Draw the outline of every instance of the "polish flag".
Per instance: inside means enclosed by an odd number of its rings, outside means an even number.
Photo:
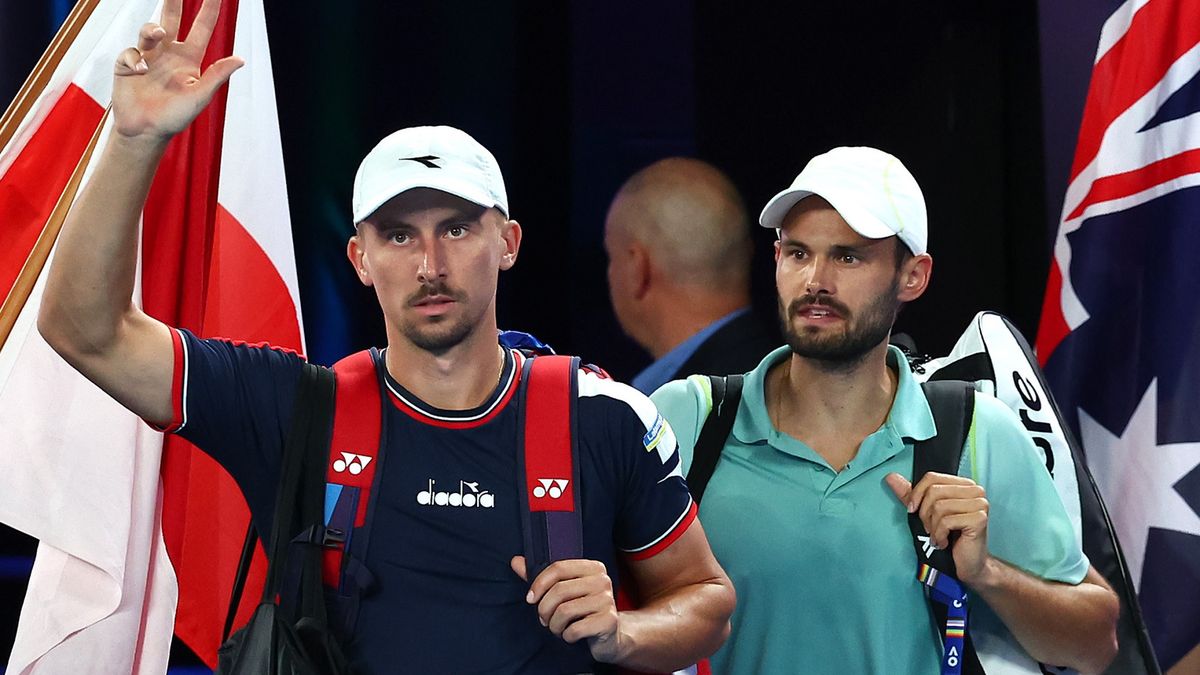
[[[173,631],[212,666],[249,516],[237,486],[215,463],[180,439],[156,433],[76,373],[43,342],[34,325],[57,230],[112,128],[105,111],[111,99],[113,63],[119,50],[134,44],[141,24],[159,19],[158,0],[81,0],[0,124],[0,335],[0,520],[40,540],[8,673],[164,673]],[[171,142],[143,213],[138,299],[149,315],[204,336],[228,336],[303,350],[300,307],[272,75],[262,0],[225,0],[204,64],[235,52],[247,62],[192,125]],[[244,621],[261,593],[262,552],[258,554],[238,622]],[[183,0],[184,33],[199,8],[200,0]]]

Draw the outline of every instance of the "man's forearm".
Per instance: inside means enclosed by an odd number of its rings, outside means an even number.
[[[621,654],[616,663],[624,667],[655,672],[671,672],[688,666],[712,654],[722,645],[730,630],[729,618],[734,608],[735,595],[728,579],[714,578],[674,590],[660,597],[649,599],[641,608],[620,612],[620,628]]]
[[[993,557],[987,563],[988,573],[970,586],[997,614],[1029,654],[1043,663],[1071,667],[1082,672],[1098,672],[1104,669],[1115,655],[1117,647],[1115,629],[1119,606],[1116,596],[1093,568],[1079,585],[1047,581],[1033,576]]]
[[[102,350],[114,340],[123,318],[131,307],[138,253],[137,236],[138,222],[157,166],[165,148],[165,142],[160,140],[131,140],[114,133],[104,149],[93,174],[68,215],[58,241],[40,311],[38,326],[44,336],[60,352],[84,354]]]

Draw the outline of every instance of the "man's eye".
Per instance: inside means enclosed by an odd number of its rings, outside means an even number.
[[[393,243],[402,244],[409,242],[409,234],[398,232],[394,233],[390,236],[390,239]]]
[[[858,256],[850,254],[845,254],[840,257],[841,262],[848,264],[852,264],[858,262],[859,260]]]
[[[447,235],[452,238],[458,238],[463,236],[466,234],[467,230],[466,226],[457,225],[451,227],[447,229]]]

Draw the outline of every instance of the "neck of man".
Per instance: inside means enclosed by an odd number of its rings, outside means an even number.
[[[655,359],[659,359],[709,325],[732,312],[750,305],[749,293],[724,293],[710,288],[697,290],[685,289],[662,290],[649,299],[642,324],[646,330],[641,344]]]
[[[402,386],[429,405],[445,410],[469,410],[483,404],[497,387],[504,362],[504,353],[498,342],[494,314],[489,321],[484,321],[462,341],[444,352],[435,353],[417,347],[389,324],[388,329],[388,346],[385,356],[385,364],[389,374]]]
[[[853,459],[862,440],[875,431],[887,420],[898,386],[898,376],[887,364],[888,345],[886,341],[869,350],[859,361],[832,367],[830,363],[796,355],[776,366],[768,373],[765,389],[766,401],[771,420],[779,430],[805,443],[824,458],[838,472]]]

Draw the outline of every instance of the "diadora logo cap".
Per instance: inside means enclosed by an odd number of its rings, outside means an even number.
[[[424,187],[443,191],[488,208],[494,207],[509,216],[508,200],[502,176],[495,156],[464,131],[448,126],[425,126],[402,129],[384,138],[365,156],[358,169],[353,187],[352,212],[354,224],[361,223],[392,197],[411,189]]]
[[[895,235],[915,254],[924,254],[927,248],[928,231],[926,206],[921,189],[912,175],[897,158],[886,152],[871,147],[838,147],[811,159],[789,187],[773,197],[762,211],[759,221],[762,226],[778,229],[789,211],[804,198],[814,195],[824,198],[859,235],[870,239],[881,239]]]

